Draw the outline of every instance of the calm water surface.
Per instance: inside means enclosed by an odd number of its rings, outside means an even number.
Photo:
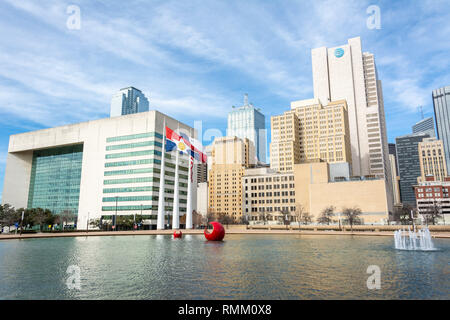
[[[0,299],[450,299],[449,274],[450,240],[434,239],[434,244],[439,250],[434,252],[400,251],[393,249],[394,241],[392,237],[370,237],[287,235],[227,235],[224,242],[206,242],[203,236],[184,236],[181,240],[166,236],[144,236],[87,237],[15,240],[0,241]],[[381,270],[381,290],[368,290],[366,284],[368,276],[366,272],[369,265],[378,265]],[[69,265],[76,265],[80,268],[81,290],[68,289],[66,282],[69,276],[66,272]]]

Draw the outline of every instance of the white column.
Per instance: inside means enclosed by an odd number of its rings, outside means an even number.
[[[187,197],[186,216],[186,229],[192,229],[192,183],[191,179],[192,169],[193,158],[189,155],[189,159],[188,164],[189,162],[188,168],[189,166],[188,177]]]
[[[165,144],[166,136],[165,132],[166,130],[165,125],[165,121],[164,119],[163,126],[163,133],[162,154],[161,159],[160,180],[159,188],[158,205],[157,227],[158,231],[164,229],[164,214],[165,210],[164,205],[164,188],[165,182],[164,184],[165,170]]]
[[[172,225],[172,229],[179,229],[179,153],[180,153],[176,148],[176,163],[175,176],[174,197],[173,204]]]

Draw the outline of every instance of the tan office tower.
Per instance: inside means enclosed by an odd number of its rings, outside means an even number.
[[[295,164],[322,160],[330,163],[343,162],[348,162],[351,166],[352,158],[351,160],[350,141],[347,114],[347,106],[344,100],[332,102],[325,106],[321,105],[318,100],[309,100],[307,101],[295,101],[291,103],[291,110],[279,116],[273,116],[271,119],[271,129],[272,141],[270,145],[271,159],[270,165],[272,169],[281,172],[292,172]]]
[[[253,144],[247,139],[242,139],[235,137],[223,137],[215,139],[212,145],[211,152],[212,163],[209,173],[209,211],[215,214],[227,214],[236,221],[241,221],[243,204],[242,179],[246,168],[256,164],[255,149]]]
[[[419,142],[418,146],[419,158],[420,162],[421,176],[418,180],[419,183],[426,181],[425,177],[430,175],[434,176],[434,181],[444,181],[444,179],[447,175],[447,168],[444,150],[444,146],[442,140],[438,140],[434,138],[426,138],[421,142]]]
[[[396,166],[396,159],[394,155],[393,154],[389,154],[390,163],[391,167],[391,177],[393,189],[393,197],[394,205],[397,205],[401,203],[400,195],[399,182],[399,177],[397,173]]]
[[[388,155],[388,148],[383,100],[381,82],[378,78],[373,53],[362,53],[361,41],[359,37],[348,39],[348,44],[332,48],[323,47],[312,50],[312,62],[314,89],[314,97],[318,99],[325,105],[329,102],[343,99],[347,101],[348,108],[349,126],[351,139],[352,165],[353,175],[374,175],[390,179],[390,167]]]

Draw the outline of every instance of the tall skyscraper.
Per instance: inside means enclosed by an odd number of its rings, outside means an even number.
[[[396,145],[392,143],[388,143],[389,151],[389,156],[391,168],[391,177],[393,189],[393,196],[394,204],[396,205],[400,203],[401,203],[400,191],[399,186],[399,181],[397,160],[396,149]]]
[[[447,171],[450,171],[450,112],[450,85],[433,91],[432,93],[434,109],[438,138],[443,141],[444,148],[447,166]]]
[[[347,114],[347,106],[345,100],[330,102],[327,106],[322,106],[317,100],[315,104],[307,104],[303,101],[295,101],[291,103],[292,110],[286,112],[282,115],[271,117],[271,135],[272,141],[270,145],[270,149],[271,159],[270,163],[271,169],[282,172],[294,171],[294,164],[303,163],[310,161],[325,161],[330,163],[343,162],[351,163],[350,141]]]
[[[383,176],[390,185],[390,169],[383,99],[381,82],[378,78],[373,54],[362,51],[360,37],[348,39],[348,44],[332,48],[321,47],[312,50],[312,61],[314,96],[324,105],[331,101],[346,100],[348,109],[353,175],[372,175]]]
[[[259,108],[255,108],[252,104],[248,102],[248,95],[245,93],[244,100],[244,105],[238,108],[234,108],[228,115],[228,123],[227,136],[235,136],[243,139],[247,138],[254,144],[257,158],[260,162],[266,163],[266,139],[265,120],[265,116],[261,113]]]
[[[111,102],[110,115],[112,117],[148,111],[149,109],[149,101],[145,96],[140,90],[133,87],[127,87],[129,88],[124,88],[115,94],[114,94]]]
[[[433,117],[430,117],[423,119],[416,123],[412,128],[413,133],[427,133],[431,136],[430,137],[436,137]]]
[[[420,142],[418,147],[419,155],[420,162],[421,174],[420,182],[426,181],[426,176],[433,176],[435,181],[444,181],[445,177],[447,177],[447,169],[445,157],[442,140],[438,140],[434,138],[427,138]]]
[[[421,175],[419,155],[419,143],[423,141],[424,138],[429,138],[429,134],[425,133],[419,133],[415,134],[410,134],[402,136],[396,138],[396,150],[398,167],[400,179],[400,193],[402,204],[408,204],[412,206],[416,206],[416,201],[413,186],[417,184],[417,180]]]
[[[235,221],[240,221],[242,217],[243,203],[242,177],[245,171],[250,165],[255,165],[256,160],[254,146],[248,139],[241,139],[235,136],[231,137],[221,137],[215,139],[212,145],[211,158],[212,164],[209,173],[209,181],[208,185],[209,191],[209,210],[216,214],[226,214],[231,217]]]

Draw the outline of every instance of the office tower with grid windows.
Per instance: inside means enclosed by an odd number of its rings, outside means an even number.
[[[446,86],[432,91],[432,95],[433,101],[435,118],[436,122],[437,136],[439,140],[442,140],[446,159],[447,167],[447,171],[450,171],[450,119],[450,86]]]
[[[435,131],[435,129],[433,117],[430,117],[423,119],[418,122],[414,125],[413,124],[412,131],[414,133],[427,133],[431,136],[429,137],[434,137],[436,136]]]
[[[243,106],[237,108],[233,107],[233,109],[228,115],[228,121],[227,136],[235,136],[242,139],[248,139],[254,145],[256,153],[257,160],[263,163],[266,163],[266,143],[267,141],[265,125],[265,117],[259,108],[254,107],[252,103],[249,103],[247,94],[245,94]]]
[[[420,164],[421,174],[419,181],[420,182],[426,181],[426,176],[433,176],[435,181],[444,181],[445,177],[447,177],[447,168],[444,150],[442,141],[435,138],[425,138],[419,143],[418,148]]]
[[[111,221],[115,215],[132,217],[136,214],[143,214],[145,228],[156,229],[160,180],[164,181],[164,204],[165,222],[170,224],[173,211],[175,183],[175,155],[169,152],[165,154],[165,168],[164,177],[161,176],[161,167],[163,147],[164,124],[174,130],[181,131],[192,138],[196,138],[196,132],[193,128],[157,111],[138,113],[23,133],[10,136],[4,181],[2,203],[8,203],[17,208],[32,208],[39,207],[51,210],[55,215],[67,210],[77,215],[77,229],[87,229],[87,218]],[[179,186],[179,210],[181,217],[186,213],[188,180],[188,155],[182,155],[179,164],[178,176]],[[196,188],[192,188],[193,199],[196,199]]]
[[[381,82],[378,78],[374,55],[367,52],[362,52],[361,38],[357,37],[348,40],[347,44],[332,48],[321,47],[312,50],[312,61],[314,96],[324,105],[331,101],[342,100],[347,101],[352,159],[352,169],[354,175],[374,175],[384,177],[390,181],[390,170],[384,108]]]
[[[256,160],[254,146],[248,139],[243,139],[236,137],[221,137],[214,140],[211,149],[211,168],[209,171],[208,185],[209,193],[208,199],[209,203],[209,211],[217,216],[225,214],[232,218],[236,223],[242,220],[243,208],[242,175],[243,177],[246,168],[256,165]]]
[[[319,101],[295,101],[291,103],[291,110],[288,111],[281,115],[271,117],[271,133],[272,141],[270,145],[271,160],[270,165],[271,169],[282,172],[292,172],[294,168],[294,164],[315,161],[325,161],[330,163],[347,162],[351,167],[351,161],[350,140],[347,116],[347,103],[343,100],[341,101],[330,102],[327,106],[322,106]]]
[[[399,186],[400,184],[400,189],[401,203],[416,206],[416,201],[413,186],[417,184],[417,179],[421,176],[421,172],[419,154],[419,143],[423,141],[425,138],[429,138],[429,134],[423,133],[419,133],[415,134],[410,134],[402,136],[396,138],[396,151],[398,167],[398,172],[400,179]]]
[[[114,95],[111,101],[110,116],[112,117],[143,112],[149,111],[149,102],[141,90],[133,87],[128,87],[120,90]]]

